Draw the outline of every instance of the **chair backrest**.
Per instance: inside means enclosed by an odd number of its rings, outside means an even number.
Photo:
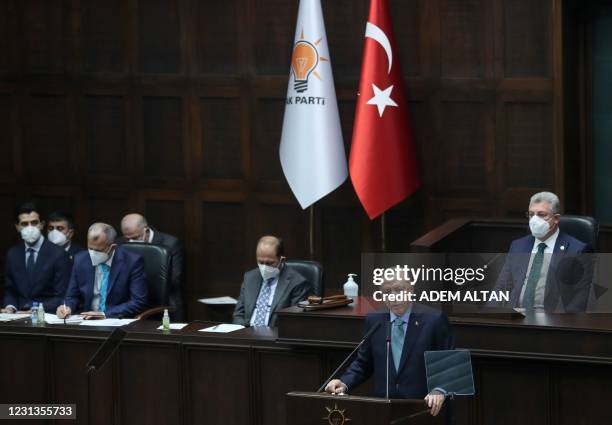
[[[591,249],[596,250],[598,247],[599,223],[592,217],[588,216],[566,215],[562,215],[560,221],[560,230],[581,241],[587,244]]]
[[[285,266],[297,271],[309,281],[313,284],[314,295],[323,296],[324,292],[323,269],[322,265],[316,261],[300,260],[286,260]]]
[[[148,304],[149,308],[168,305],[169,300],[169,293],[171,280],[170,259],[169,251],[166,247],[154,244],[133,242],[135,243],[130,243],[122,244],[121,248],[140,255],[144,258],[145,271],[148,289]]]

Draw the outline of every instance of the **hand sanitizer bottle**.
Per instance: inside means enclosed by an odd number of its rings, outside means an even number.
[[[164,311],[162,322],[162,327],[163,331],[169,331],[170,329],[170,320],[169,316],[168,311],[166,308]]]
[[[31,308],[31,323],[34,327],[35,326],[38,324],[38,302],[34,301]]]
[[[353,281],[353,276],[356,276],[356,274],[348,274],[348,279],[344,285],[343,286],[344,295],[348,297],[357,297],[358,295],[358,286],[354,280]]]

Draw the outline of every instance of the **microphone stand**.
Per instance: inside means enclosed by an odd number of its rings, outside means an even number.
[[[373,333],[381,325],[378,323],[371,328],[370,328],[363,338],[359,343],[352,351],[343,361],[332,373],[316,392],[320,392],[324,391],[326,386],[341,369],[345,366],[348,361],[353,355],[364,343]]]

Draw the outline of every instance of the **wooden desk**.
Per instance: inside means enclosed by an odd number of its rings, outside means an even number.
[[[285,424],[285,394],[290,391],[314,391],[361,337],[364,315],[377,305],[361,299],[356,306],[324,312],[304,313],[292,307],[279,313],[279,329],[245,329],[229,334],[204,334],[197,330],[212,324],[196,322],[185,329],[167,334],[157,330],[158,322],[135,322],[127,327],[128,334],[112,361],[92,379],[92,404],[88,407],[85,363],[112,329],[63,326],[32,327],[26,323],[0,324],[0,338],[3,355],[0,364],[0,402],[76,402],[78,420],[66,423],[86,423],[87,409],[91,408],[95,424],[247,424],[268,425]],[[612,319],[610,315],[564,316],[543,314],[512,321],[487,318],[451,318],[458,346],[472,350],[477,396],[456,401],[458,424],[612,424],[612,412],[608,405],[612,397]]]

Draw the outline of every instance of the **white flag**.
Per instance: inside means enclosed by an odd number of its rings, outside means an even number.
[[[320,0],[301,0],[299,10],[293,51],[280,148],[280,158],[284,174],[301,207],[305,209],[340,186],[346,179],[348,174],[333,77]]]

